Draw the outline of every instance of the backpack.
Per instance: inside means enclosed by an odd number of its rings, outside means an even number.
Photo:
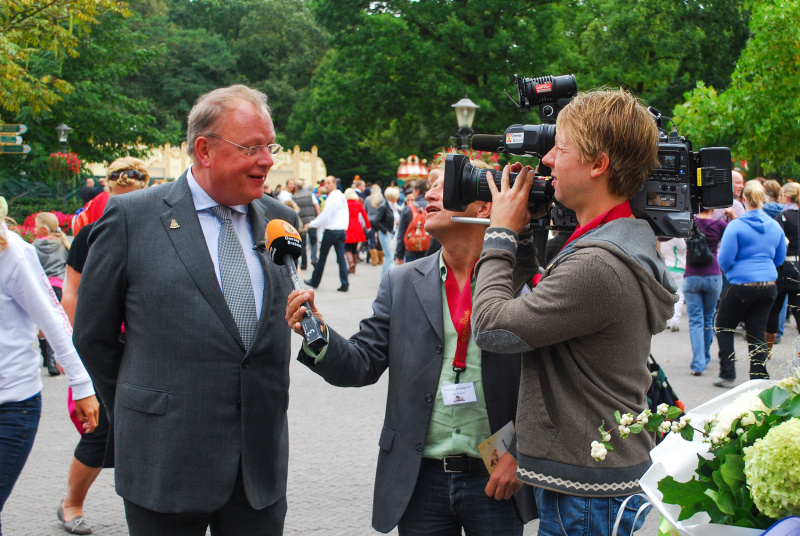
[[[430,246],[431,236],[424,230],[425,218],[425,212],[421,210],[417,207],[416,203],[413,202],[408,205],[412,213],[412,218],[406,230],[403,240],[406,250],[412,252],[424,252],[428,250]]]
[[[706,235],[694,224],[690,235],[686,240],[687,244],[686,259],[686,264],[694,266],[704,266],[710,264],[713,260],[714,256],[708,245]]]

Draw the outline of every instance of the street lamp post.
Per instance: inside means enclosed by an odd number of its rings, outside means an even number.
[[[469,149],[470,140],[473,134],[472,125],[476,111],[480,107],[466,97],[451,106],[455,109],[458,126],[455,137],[459,141],[460,149],[465,150]]]
[[[66,153],[68,150],[68,136],[72,129],[63,123],[56,127],[55,128],[58,136],[58,140],[60,145],[60,149],[62,153]]]

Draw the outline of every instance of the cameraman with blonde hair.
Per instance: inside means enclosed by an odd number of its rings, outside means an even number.
[[[653,335],[663,330],[677,300],[675,285],[656,249],[656,238],[648,223],[633,218],[629,201],[639,191],[657,162],[658,130],[647,109],[630,92],[621,90],[580,93],[558,114],[555,145],[541,161],[551,168],[556,199],[576,213],[579,226],[542,274],[529,283],[530,292],[514,293],[512,285],[520,233],[531,220],[528,197],[535,176],[530,168],[504,168],[500,192],[491,180],[493,208],[476,273],[473,325],[477,344],[483,349],[499,352],[524,351],[516,422],[518,479],[533,487],[541,516],[539,535],[581,534],[610,535],[623,499],[640,491],[639,479],[649,467],[653,436],[640,433],[614,445],[616,451],[603,462],[598,426],[613,419],[614,412],[640,414],[647,408],[646,392],[652,381],[647,365]],[[643,516],[634,524],[634,517],[642,499],[634,496],[621,516],[619,534],[627,534],[643,524]],[[509,172],[520,171],[513,187],[509,186]]]

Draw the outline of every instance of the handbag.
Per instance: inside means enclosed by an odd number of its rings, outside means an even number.
[[[781,266],[777,267],[777,271],[778,275],[776,281],[779,291],[789,291],[796,292],[800,291],[800,271],[794,261],[786,259]],[[800,240],[800,221],[793,222],[786,216],[786,212],[782,212],[780,218],[781,227],[785,229],[786,222],[794,223],[798,231],[798,240]]]
[[[800,291],[800,272],[794,262],[786,259],[783,264],[777,268],[778,276],[776,282],[779,290]]]
[[[706,235],[702,232],[694,221],[689,236],[686,240],[687,244],[686,259],[686,264],[694,266],[704,266],[709,264],[713,261],[714,256],[708,245]]]

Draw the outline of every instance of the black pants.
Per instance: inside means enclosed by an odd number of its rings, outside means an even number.
[[[310,249],[310,254],[312,263],[316,263],[317,259],[317,229],[308,229],[306,233],[302,235],[302,250],[300,264],[302,269],[307,269],[307,249]]]
[[[238,536],[242,535],[265,536],[281,536],[283,532],[287,503],[285,496],[275,503],[260,510],[255,510],[249,503],[246,497],[240,468],[230,500],[217,512],[183,513],[161,513],[137,505],[127,500],[124,503],[130,536],[204,536],[209,526],[212,536]]]
[[[345,240],[346,234],[344,230],[324,230],[321,243],[319,249],[319,258],[312,275],[311,279],[313,287],[318,287],[321,281],[325,265],[330,248],[333,247],[336,253],[341,285],[344,287],[349,287],[348,276],[348,264],[345,257]]]
[[[765,340],[765,331],[769,314],[777,293],[776,285],[762,286],[752,286],[729,284],[722,292],[716,318],[717,337],[719,347],[720,369],[719,377],[725,379],[735,379],[734,331],[739,322],[744,321],[750,361],[750,379],[765,379],[769,378],[766,368],[768,350]]]

